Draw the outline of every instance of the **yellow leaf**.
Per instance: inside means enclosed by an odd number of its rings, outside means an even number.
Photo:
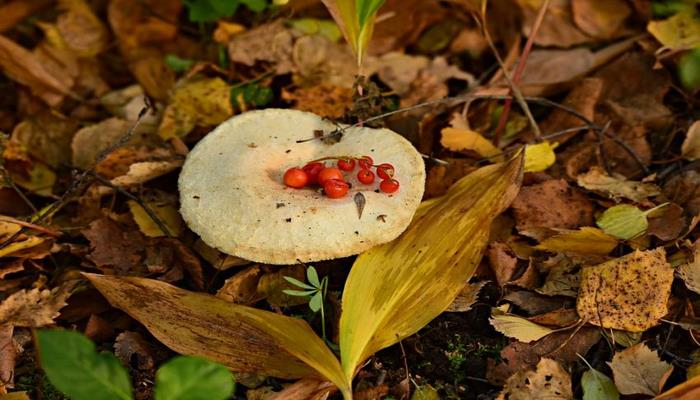
[[[605,255],[611,252],[618,244],[618,240],[599,229],[592,227],[582,227],[577,230],[565,231],[542,241],[535,249],[556,252],[582,254],[592,254]]]
[[[519,316],[495,313],[493,313],[489,321],[494,328],[505,336],[510,338],[514,338],[521,342],[527,343],[538,340],[554,331],[552,329],[539,325]]]
[[[182,229],[182,220],[178,211],[173,205],[160,202],[146,202],[145,204],[154,212],[172,236],[179,236]],[[160,237],[166,235],[155,221],[151,218],[143,207],[135,201],[129,199],[128,203],[131,213],[141,232],[150,237]]]
[[[522,177],[523,157],[521,153],[511,161],[481,168],[456,182],[442,198],[432,200],[419,208],[407,230],[396,240],[369,250],[357,257],[346,283],[342,298],[343,310],[340,322],[340,340],[341,356],[346,382],[351,382],[357,366],[375,352],[413,334],[449,307],[473,273],[481,258],[488,237],[490,222],[509,205],[517,194]]]
[[[485,158],[495,157],[501,154],[501,151],[496,147],[487,139],[477,132],[469,129],[460,129],[448,127],[441,130],[441,145],[452,151],[472,150],[476,152],[480,155]],[[495,159],[495,161],[503,161],[499,160]]]
[[[674,275],[673,270],[666,260],[663,246],[653,250],[637,251],[622,257],[594,266],[584,267],[581,273],[581,282],[577,304],[577,311],[580,317],[596,326],[633,332],[640,332],[655,326],[667,312],[667,304]]]
[[[700,376],[695,376],[685,382],[674,387],[656,396],[653,400],[694,400],[700,397]]]
[[[224,365],[233,371],[253,373],[287,379],[321,376],[336,384],[345,395],[349,397],[350,387],[346,385],[338,360],[306,322],[302,320],[227,302],[207,294],[190,292],[153,279],[84,274],[113,306],[122,310],[141,323],[162,343],[179,353],[205,357]]]
[[[696,250],[693,255],[692,260],[683,264],[679,266],[677,271],[678,275],[684,282],[687,288],[695,292],[696,293],[700,293],[700,251]]]
[[[555,163],[556,157],[554,150],[558,145],[556,142],[551,144],[547,141],[526,146],[525,151],[525,166],[524,168],[525,172],[540,172],[545,170]]]
[[[203,78],[183,82],[177,86],[164,112],[162,121],[158,129],[158,134],[165,140],[176,137],[185,137],[195,126],[211,126],[220,124],[234,113],[230,101],[230,86],[220,78]]]
[[[679,50],[688,49],[700,46],[700,18],[692,11],[686,11],[675,14],[671,17],[664,20],[649,22],[647,29],[664,47],[673,50]]]
[[[0,249],[0,258],[5,257],[12,256],[16,253],[23,250],[31,248],[45,242],[43,238],[35,236],[28,236],[23,240],[19,239],[14,241],[8,245]]]

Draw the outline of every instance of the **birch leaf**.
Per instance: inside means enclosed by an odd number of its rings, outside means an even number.
[[[622,198],[626,198],[636,202],[641,202],[650,197],[659,195],[661,191],[659,187],[653,184],[627,180],[624,176],[616,175],[610,176],[602,169],[598,167],[594,167],[586,173],[577,176],[577,184],[586,189],[605,193],[610,197],[616,200]]]
[[[375,352],[415,333],[447,308],[460,292],[480,261],[488,237],[490,222],[509,205],[517,194],[522,177],[523,154],[508,162],[484,167],[466,176],[453,185],[444,197],[424,203],[418,210],[414,219],[402,236],[392,242],[373,248],[359,256],[355,262],[346,283],[342,298],[343,310],[340,322],[340,339],[341,357],[346,381],[350,383],[358,365]]]
[[[583,400],[619,400],[619,394],[612,380],[602,373],[595,369],[591,368],[589,370],[583,373],[581,380],[581,385],[583,389]]]
[[[543,142],[526,146],[525,151],[525,167],[524,165],[525,172],[540,172],[545,170],[555,163],[556,157],[554,150],[558,145],[558,143],[550,143],[546,141]]]
[[[656,352],[651,350],[645,344],[640,343],[615,354],[612,361],[609,364],[613,373],[615,384],[621,394],[627,395],[640,394],[654,396],[660,393],[666,381],[672,372],[673,366],[661,360]]]
[[[141,323],[161,342],[178,353],[204,357],[224,365],[234,372],[253,373],[287,379],[321,376],[335,383],[346,395],[349,390],[336,357],[305,321],[227,302],[207,294],[190,292],[157,280],[131,277],[118,277],[93,274],[84,274],[107,299],[113,306],[122,310]]]
[[[552,329],[539,325],[519,316],[503,314],[501,315],[493,315],[489,320],[490,324],[499,332],[505,336],[510,338],[514,338],[521,342],[527,343],[538,340],[553,332]]]
[[[620,239],[631,239],[641,235],[648,229],[648,222],[645,212],[636,207],[626,204],[621,204],[609,208],[599,217],[596,223],[605,233]]]

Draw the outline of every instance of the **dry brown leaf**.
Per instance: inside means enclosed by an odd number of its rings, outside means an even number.
[[[649,216],[648,223],[647,234],[652,235],[664,241],[670,241],[675,239],[683,233],[688,225],[685,217],[683,208],[674,203],[669,203],[664,207]]]
[[[486,377],[493,385],[503,385],[509,377],[516,373],[528,369],[534,369],[542,357],[550,358],[566,366],[578,360],[577,354],[584,354],[601,339],[600,330],[596,328],[588,328],[584,327],[574,335],[569,331],[553,333],[534,343],[525,343],[513,341],[503,348],[500,354],[501,360],[498,364],[492,359],[488,360]]]
[[[506,243],[500,242],[493,242],[488,247],[486,255],[496,278],[497,283],[502,286],[512,280],[517,268],[517,259],[513,251]]]
[[[293,103],[292,109],[312,112],[320,116],[327,118],[341,118],[352,106],[352,89],[336,86],[325,82],[311,87],[300,87],[290,92],[283,90],[281,97],[285,100]]]
[[[57,79],[53,74],[46,70],[44,66],[31,52],[5,37],[0,34],[0,68],[12,79],[21,84],[28,86],[35,95],[40,98],[50,106],[57,106],[63,99],[67,95],[71,94],[70,90],[73,84],[72,80],[68,77],[62,77],[62,79]]]
[[[625,256],[594,266],[584,267],[581,274],[581,283],[577,305],[577,311],[582,319],[600,327],[637,332],[644,331],[656,325],[667,312],[667,304],[673,279],[673,270],[666,260],[664,247],[646,251],[636,251]]]
[[[260,278],[264,272],[260,265],[253,265],[242,270],[226,280],[221,288],[217,291],[216,296],[224,300],[235,303],[247,305],[252,304],[264,298],[264,296],[259,293],[257,289]]]
[[[695,160],[700,159],[700,120],[697,120],[689,127],[682,145],[681,151],[684,158],[690,160]]]
[[[101,20],[96,17],[85,0],[60,0],[60,6],[65,12],[58,16],[56,23],[59,32],[63,40],[67,47],[80,57],[94,57],[106,48],[109,37],[108,31]]]
[[[181,166],[183,161],[179,159],[167,161],[148,161],[135,163],[129,166],[128,172],[124,175],[112,179],[111,182],[114,186],[129,187],[136,186],[166,174],[173,171]]]
[[[53,169],[61,167],[70,163],[70,144],[73,136],[78,127],[77,121],[67,118],[55,115],[47,110],[35,114],[16,125],[12,132],[11,141],[27,149],[27,153],[34,158],[43,162]]]
[[[588,1],[590,0],[572,0],[571,5],[574,22],[584,33],[596,38],[606,40],[612,39],[622,34],[625,21],[630,15],[632,11],[624,0]]]
[[[696,293],[700,294],[700,251],[696,250],[693,255],[691,260],[681,265],[677,269],[677,273],[679,277],[683,280],[687,288],[691,290]]]
[[[613,174],[613,176],[608,175],[604,170],[599,167],[593,167],[588,172],[577,177],[577,184],[585,189],[597,191],[605,193],[610,197],[616,200],[623,198],[631,200],[638,203],[643,201],[650,197],[656,196],[661,193],[661,189],[654,184],[627,180],[624,176]]]
[[[538,293],[550,296],[561,296],[576,297],[577,295],[580,284],[580,277],[578,265],[564,258],[561,262],[550,269],[544,283],[540,288],[536,289]]]
[[[84,127],[77,131],[73,137],[71,145],[72,151],[72,166],[85,170],[92,167],[100,154],[119,140],[130,128],[132,124],[128,121],[123,119],[114,117],[106,119],[98,123]],[[127,144],[133,144],[142,141],[142,137],[137,134],[132,137]]]
[[[120,52],[126,61],[129,69],[148,95],[159,100],[164,100],[175,81],[175,76],[172,70],[164,64],[164,54],[161,45],[173,40],[177,33],[177,26],[170,21],[177,21],[182,6],[180,2],[167,2],[152,0],[111,0],[107,12],[110,25],[118,41]]]
[[[87,257],[95,263],[97,267],[106,270],[112,269],[119,274],[124,274],[134,269],[142,259],[145,248],[145,239],[139,231],[125,231],[117,224],[113,221],[107,218],[101,218],[91,223],[89,227],[81,232],[90,242],[91,252]]]
[[[541,399],[564,400],[573,400],[573,394],[571,386],[571,378],[568,372],[556,361],[548,358],[542,358],[539,362],[535,371],[530,370],[520,371],[516,373],[507,380],[504,388],[496,400],[537,400]]]
[[[694,400],[700,397],[700,376],[694,376],[685,382],[674,387],[654,397],[654,400]]]
[[[471,284],[467,283],[460,293],[448,308],[445,312],[466,312],[470,311],[475,302],[477,301],[480,290],[486,285],[487,281],[482,281],[477,283]]]
[[[568,93],[562,104],[575,110],[590,120],[595,120],[595,108],[602,91],[603,81],[596,78],[585,78]],[[549,134],[579,126],[585,125],[580,119],[568,112],[557,108],[555,108],[540,125],[542,131]],[[554,140],[562,144],[578,133],[575,132],[570,133],[557,136]]]
[[[292,56],[293,36],[290,30],[285,27],[283,21],[280,19],[267,24],[260,25],[246,32],[237,35],[229,42],[228,47],[229,58],[233,62],[242,64],[248,66],[253,66],[258,62],[268,62],[274,65],[276,74],[284,74],[296,70],[292,61]]]
[[[71,295],[72,291],[75,286],[75,282],[69,282],[50,290],[37,288],[28,290],[21,290],[14,293],[5,299],[0,305],[0,325],[8,324],[19,327],[40,328],[54,323],[53,319],[59,315],[59,310],[65,306],[67,298]]]
[[[588,43],[594,39],[583,32],[575,25],[571,11],[571,0],[553,0],[550,3],[540,28],[537,34],[534,38],[534,43],[541,46],[553,46],[566,48],[579,44]],[[525,36],[529,36],[536,19],[539,10],[545,1],[542,0],[516,0],[522,10],[524,19],[522,28],[522,32]]]
[[[661,360],[656,352],[651,350],[645,344],[640,343],[615,354],[613,358],[612,362],[608,363],[613,373],[615,384],[621,394],[625,395],[642,394],[654,396],[660,393],[666,381],[673,370],[673,366]]]
[[[591,202],[577,190],[569,186],[567,182],[563,180],[548,180],[534,185],[523,187],[512,206],[516,221],[516,227],[520,233],[537,238],[542,228],[559,228],[570,229],[593,224],[593,208]]]
[[[140,333],[132,331],[126,331],[119,334],[116,338],[114,345],[115,356],[125,365],[133,366],[139,370],[153,370],[155,366],[154,356],[151,346],[145,338]]]
[[[8,389],[14,388],[14,379],[15,361],[17,356],[18,350],[17,346],[13,338],[14,327],[13,324],[0,324],[0,398],[2,397],[2,393],[6,393]]]

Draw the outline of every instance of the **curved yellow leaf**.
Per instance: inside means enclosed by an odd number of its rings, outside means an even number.
[[[601,230],[593,227],[582,227],[577,230],[564,231],[542,241],[539,245],[535,246],[536,249],[554,252],[585,254],[594,254],[605,255],[610,253],[618,244],[618,240],[614,237],[607,234]]]
[[[346,283],[342,298],[343,310],[340,322],[340,343],[342,364],[347,382],[351,382],[357,366],[375,352],[413,334],[442,312],[446,310],[475,270],[487,241],[491,221],[509,205],[518,192],[522,175],[523,158],[522,153],[509,162],[484,167],[463,178],[452,186],[445,196],[420,207],[408,229],[397,240],[374,248],[360,255],[355,262]]]
[[[553,150],[558,146],[558,143],[550,143],[545,141],[543,142],[526,146],[525,151],[525,172],[540,172],[545,170],[555,163],[556,159],[556,155]]]
[[[93,274],[84,274],[114,307],[121,309],[140,322],[161,342],[178,353],[202,356],[225,365],[231,370],[290,379],[309,377],[322,377],[336,384],[345,395],[349,396],[349,388],[345,383],[340,365],[336,357],[305,321],[249,307],[226,302],[211,295],[187,291],[157,280],[132,277],[118,277]]]
[[[514,338],[521,342],[527,343],[538,340],[545,336],[554,332],[552,329],[539,325],[524,318],[515,315],[499,314],[494,314],[489,320],[490,324],[499,332],[505,336],[510,338]]]

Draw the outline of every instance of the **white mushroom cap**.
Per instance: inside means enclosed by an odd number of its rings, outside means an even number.
[[[179,178],[182,216],[191,229],[208,244],[226,253],[257,262],[272,264],[291,264],[337,258],[357,254],[379,244],[393,240],[405,230],[420,202],[424,191],[425,169],[421,156],[405,138],[388,129],[348,128],[340,142],[330,145],[316,139],[302,143],[296,141],[314,137],[316,129],[328,133],[337,128],[334,124],[312,113],[280,109],[266,109],[242,114],[225,121],[199,142],[188,156]],[[329,156],[360,156],[369,155],[376,164],[387,162],[395,167],[395,177],[400,183],[400,189],[392,194],[378,192],[379,176],[372,185],[360,184],[355,177],[359,168],[344,174],[352,186],[347,196],[331,200],[315,188],[296,189],[284,186],[283,175],[287,169]],[[360,219],[354,197],[359,191],[365,196],[365,205]],[[326,166],[335,166],[335,161],[327,161]]]

